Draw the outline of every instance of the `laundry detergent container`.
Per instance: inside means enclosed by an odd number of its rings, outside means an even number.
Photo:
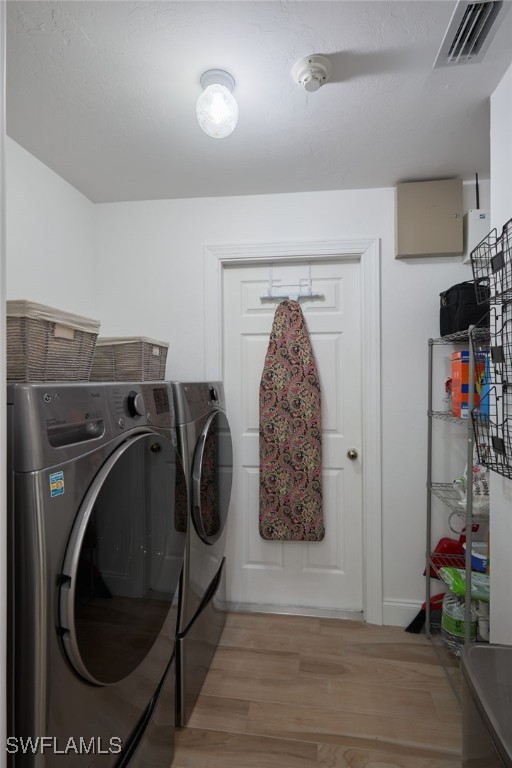
[[[471,645],[464,648],[462,654],[462,685],[463,745],[462,768],[512,768],[512,647],[492,645]]]

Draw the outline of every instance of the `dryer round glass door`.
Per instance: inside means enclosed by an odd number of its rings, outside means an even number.
[[[212,544],[220,537],[226,525],[231,493],[233,463],[231,434],[228,421],[223,411],[216,410],[209,417],[200,435],[194,456],[193,475],[193,493],[192,516],[195,528],[199,536],[205,543]]]
[[[175,500],[176,476],[183,471],[170,440],[155,434],[141,434],[123,443],[105,462],[95,477],[81,505],[72,530],[64,562],[59,608],[64,647],[75,670],[89,682],[102,685],[115,683],[125,678],[140,665],[162,631],[168,632],[173,642],[176,622],[174,602],[183,560],[185,534],[179,531]]]

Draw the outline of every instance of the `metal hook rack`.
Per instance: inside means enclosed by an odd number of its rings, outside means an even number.
[[[313,293],[312,286],[311,263],[308,263],[308,276],[306,284],[301,283],[295,284],[284,284],[279,280],[273,280],[273,269],[271,264],[269,267],[269,272],[267,293],[260,296],[260,300],[263,302],[281,301],[289,299],[299,301],[300,299],[307,300],[318,300],[326,298],[323,294]],[[296,290],[289,290],[279,293],[274,293],[275,289],[279,290],[286,289],[298,289]],[[275,283],[279,283],[276,289]],[[305,292],[303,288],[307,289]]]

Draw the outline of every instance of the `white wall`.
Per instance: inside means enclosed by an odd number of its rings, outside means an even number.
[[[5,267],[6,263],[5,244],[5,28],[5,3],[0,2],[0,337],[2,341],[0,345],[0,422],[0,477],[6,478],[6,398],[5,381],[6,377],[5,358]],[[7,735],[6,728],[6,641],[7,583],[6,553],[7,549],[6,510],[6,492],[5,483],[1,483],[0,492],[0,653],[0,689],[2,693],[0,701],[0,768],[4,768],[6,764],[6,753],[3,747]]]
[[[512,644],[512,555],[512,481],[493,473],[491,487],[491,524],[490,537],[491,565],[491,642]],[[492,225],[500,232],[502,227],[512,216],[512,65],[491,97],[491,213]]]
[[[399,260],[394,259],[394,189],[386,189],[94,205],[12,140],[7,140],[8,227],[7,238],[7,297],[28,298],[100,319],[102,335],[147,335],[170,342],[167,377],[177,379],[200,379],[204,377],[203,249],[205,245],[306,240],[380,238],[382,266],[383,550],[385,621],[405,625],[424,597],[423,569],[425,517],[427,358],[426,338],[439,335],[439,292],[471,276],[470,266],[461,264],[461,257]],[[459,450],[439,448],[438,480],[451,481],[465,469],[464,432],[459,432]],[[445,510],[436,511],[436,536],[447,533]],[[465,185],[465,209],[475,206],[472,185]],[[489,183],[481,182],[481,207],[488,205]],[[441,395],[445,372],[440,370],[438,385]]]
[[[154,336],[170,342],[167,376],[176,379],[201,379],[204,375],[203,247],[207,244],[256,243],[296,240],[326,240],[377,237],[381,239],[382,276],[383,472],[383,509],[385,622],[404,624],[416,613],[424,595],[425,505],[426,454],[427,338],[439,335],[439,293],[451,285],[471,277],[471,267],[461,264],[461,257],[400,260],[394,259],[394,189],[366,190],[112,204],[98,204],[97,307],[104,335],[130,334]],[[445,480],[452,480],[465,469],[465,456],[462,450],[460,463]],[[488,203],[488,183],[481,183],[481,207]],[[469,186],[465,188],[466,208],[475,207]],[[439,379],[440,392],[444,382],[444,373]]]
[[[385,249],[391,248],[393,240],[393,190],[370,190],[366,191],[179,200],[98,205],[98,306],[106,332],[154,335],[170,341],[168,375],[172,378],[192,379],[204,377],[203,247],[208,244],[275,242],[281,240],[322,240],[383,235]],[[117,288],[116,302],[111,302],[112,284]]]
[[[204,377],[203,249],[205,245],[306,240],[380,238],[382,266],[383,543],[385,622],[405,625],[424,597],[423,565],[425,520],[426,398],[426,339],[438,335],[439,293],[452,284],[471,277],[470,266],[461,264],[461,257],[400,260],[394,258],[394,189],[385,189],[95,205],[14,142],[7,139],[8,226],[7,297],[28,298],[100,319],[103,335],[147,335],[170,342],[167,377],[178,379],[200,379]],[[440,464],[448,474],[439,480],[453,480],[465,467],[464,449],[453,455],[442,454]],[[475,206],[471,185],[465,185],[465,209]],[[481,182],[481,206],[488,205],[489,183]],[[446,512],[439,510],[438,535],[446,533]],[[439,375],[440,393],[445,373]]]
[[[95,206],[72,186],[12,140],[6,138],[7,222],[7,299],[27,299],[95,318],[95,298],[94,256],[95,228],[94,224]]]

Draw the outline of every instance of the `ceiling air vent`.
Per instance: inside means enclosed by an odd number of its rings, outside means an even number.
[[[466,0],[459,0],[456,6],[451,20],[433,67],[440,67],[481,62],[492,40],[498,29],[502,19],[510,7],[510,2],[484,0],[473,2]]]

